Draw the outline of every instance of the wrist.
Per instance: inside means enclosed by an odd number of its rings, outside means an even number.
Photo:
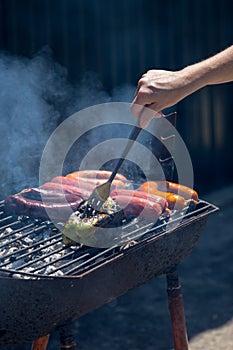
[[[202,88],[207,85],[208,85],[208,69],[203,65],[198,63],[191,66],[188,66],[182,69],[179,73],[182,78],[183,84],[185,91],[186,95],[187,95],[196,91]]]

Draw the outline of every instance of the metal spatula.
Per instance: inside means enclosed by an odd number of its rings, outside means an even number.
[[[87,201],[87,204],[82,215],[82,218],[87,217],[89,217],[94,214],[94,211],[99,211],[105,201],[106,201],[110,194],[110,189],[112,182],[114,179],[118,171],[125,159],[142,129],[139,125],[139,119],[137,124],[132,130],[127,144],[122,154],[122,155],[107,182],[103,184],[98,186],[95,188],[90,196]]]

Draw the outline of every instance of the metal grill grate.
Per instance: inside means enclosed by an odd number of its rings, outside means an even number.
[[[170,218],[164,217],[153,227],[153,223],[134,221],[125,226],[121,230],[121,235],[126,237],[129,244],[119,247],[115,245],[107,249],[101,249],[88,247],[79,245],[75,246],[68,246],[63,243],[62,234],[50,221],[33,220],[27,217],[21,217],[7,216],[4,210],[4,203],[0,201],[0,272],[9,276],[28,278],[38,278],[41,276],[64,276],[75,275],[86,270],[94,267],[110,258],[135,247],[142,244],[150,238],[173,229],[178,222],[182,217],[182,222],[188,219],[209,211],[217,210],[214,206],[201,200],[194,209],[173,214]]]

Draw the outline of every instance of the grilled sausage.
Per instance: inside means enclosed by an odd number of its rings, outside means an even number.
[[[86,191],[91,193],[96,186],[97,185],[92,182],[86,181],[80,181],[76,179],[66,177],[62,176],[58,176],[54,178],[48,183],[56,183],[64,186],[68,186],[75,187],[82,191]],[[44,186],[43,184],[42,187]]]
[[[20,192],[19,194],[25,198],[41,201],[48,202],[64,202],[66,199],[69,203],[70,202],[74,201],[81,197],[82,198],[83,198],[82,193],[78,191],[74,193],[70,192],[65,192],[61,190],[57,189],[45,188],[27,188]]]
[[[11,214],[24,215],[36,218],[46,219],[50,219],[50,214],[52,218],[56,218],[62,220],[67,220],[70,214],[72,209],[74,212],[83,201],[84,200],[80,197],[73,202],[67,203],[68,202],[60,203],[48,203],[30,199],[26,198],[19,194],[14,194],[16,195],[11,195],[6,198],[4,202],[5,208],[6,211]]]
[[[58,183],[66,185],[74,186],[77,187],[77,180],[63,176],[57,176],[53,178],[50,182],[54,183]]]
[[[126,196],[130,198],[142,198],[155,203],[158,203],[164,211],[168,206],[168,204],[167,200],[163,197],[149,193],[143,192],[144,191],[130,190],[113,190],[110,195],[113,199],[117,196]]]
[[[90,188],[91,185],[93,190],[96,186],[106,183],[105,182],[109,179],[104,179],[86,178],[82,178],[72,174],[68,174],[67,176],[66,174],[66,178],[75,180],[77,182],[77,186],[81,188],[83,187],[86,188]],[[128,184],[127,182],[118,179],[114,179],[111,186],[113,188],[127,188]]]
[[[70,176],[74,178],[78,178],[93,179],[99,179],[108,180],[111,175],[112,172],[107,170],[81,170],[79,171],[73,172],[67,175],[68,177]],[[124,182],[127,181],[126,177],[121,174],[117,173],[115,177],[116,180],[119,180]]]
[[[139,188],[140,191],[144,191],[144,192],[153,194],[159,196],[160,196],[166,199],[168,203],[168,208],[171,209],[175,209],[180,210],[184,208],[188,205],[188,203],[185,199],[185,198],[179,195],[173,193],[160,191],[157,188],[157,183],[152,181],[150,181],[142,184]]]
[[[82,197],[85,199],[86,199],[90,196],[92,189],[89,190],[85,188],[80,188],[76,186],[66,184],[59,182],[47,182],[40,187],[41,189],[57,191],[55,192],[59,193],[59,192],[67,195],[70,194],[77,195]]]
[[[189,200],[191,199],[197,202],[198,200],[198,195],[196,191],[186,186],[171,182],[167,181],[155,181],[155,182],[157,185],[157,189],[161,191],[165,191],[181,195],[183,197],[187,200]]]
[[[75,180],[75,179],[62,176],[58,176],[50,180],[52,181],[41,186],[43,188],[48,188],[59,189],[59,188],[70,191],[75,193],[75,188],[82,193],[83,197],[84,196],[86,200],[97,185],[92,182],[87,181],[90,179],[86,179],[85,181],[79,180]],[[119,189],[119,187],[111,186],[111,190],[117,189],[115,188]],[[105,180],[101,180],[101,184],[102,183],[105,183]],[[100,180],[98,180],[98,184],[99,182]],[[120,185],[122,184],[121,182]]]
[[[123,211],[126,216],[139,216],[139,215],[144,218],[153,221],[157,220],[160,215],[161,215],[163,210],[160,204],[149,200],[144,198],[134,197],[130,197],[121,195],[117,195],[113,197],[119,204],[121,207]]]

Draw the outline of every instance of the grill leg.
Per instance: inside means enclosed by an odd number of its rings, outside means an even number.
[[[63,350],[69,349],[70,350],[77,350],[77,347],[73,333],[72,327],[72,323],[71,322],[67,322],[67,323],[63,325],[58,327],[57,329],[59,333],[60,337],[60,349]]]
[[[181,291],[181,287],[179,283],[177,268],[176,267],[167,272],[167,286],[168,300],[170,315],[172,326],[174,345],[175,350],[188,350],[188,343],[186,327],[184,310],[182,293]]]
[[[49,338],[49,335],[48,335],[41,337],[34,341],[32,345],[31,350],[46,350]]]

